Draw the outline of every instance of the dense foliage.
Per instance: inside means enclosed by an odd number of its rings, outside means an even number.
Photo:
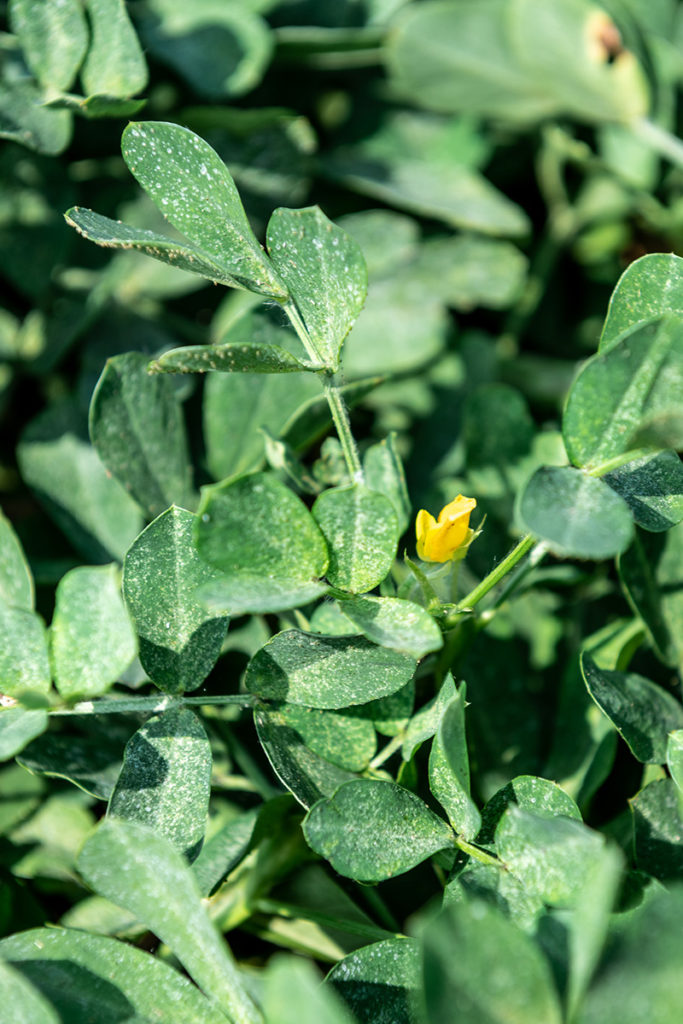
[[[4,1018],[15,1024],[483,1024],[675,1024],[683,996],[683,525],[683,146],[676,136],[678,87],[683,79],[683,10],[674,0],[64,0],[3,2],[0,73],[0,412],[5,439],[0,459],[0,983]]]

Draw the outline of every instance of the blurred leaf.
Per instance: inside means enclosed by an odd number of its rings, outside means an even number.
[[[68,146],[72,133],[72,116],[68,111],[54,110],[42,106],[42,93],[31,80],[26,78],[23,68],[13,63],[3,53],[3,75],[0,81],[0,138],[16,142],[40,153],[51,155],[59,154]]]
[[[333,586],[354,593],[364,593],[375,588],[388,574],[396,554],[398,539],[398,524],[393,505],[387,497],[360,484],[355,483],[347,487],[328,489],[318,496],[311,511],[325,539],[329,553],[329,563],[325,575]]]
[[[4,1012],[8,1013],[14,1024],[59,1024],[59,1018],[48,1002],[44,998],[39,989],[16,968],[7,964],[4,960],[0,960],[0,989],[3,995]]]
[[[252,659],[248,667],[245,683],[247,690],[266,699],[281,700],[314,708],[337,709],[359,704],[396,692],[412,678],[416,663],[411,657],[371,643],[363,637],[351,636],[328,637],[296,630],[287,630],[274,636]]]
[[[50,0],[37,4],[31,0],[11,0],[8,11],[11,30],[18,36],[28,66],[43,87],[62,90],[70,87],[85,55],[88,44],[88,31],[81,7],[77,0]]]
[[[543,541],[559,556],[592,559],[606,559],[624,550],[632,540],[634,531],[631,513],[626,502],[601,480],[586,474],[572,467],[545,467],[536,471],[519,498],[519,515],[525,527]]]
[[[91,26],[92,39],[82,71],[83,86],[88,94],[101,94],[113,98],[126,98],[144,89],[148,80],[147,66],[135,32],[132,26],[123,0],[84,0]]]
[[[150,718],[131,738],[126,746],[122,768],[109,802],[108,817],[142,823],[168,839],[190,862],[196,858],[202,846],[208,816],[212,755],[206,731],[196,714],[188,708],[176,707]]]
[[[276,611],[306,603],[324,591],[324,585],[317,582],[327,567],[327,549],[320,530],[303,502],[272,474],[253,474],[204,488],[195,528],[195,540],[199,556],[222,575],[201,588],[199,596],[211,608],[236,614],[246,611]]]
[[[133,496],[150,518],[154,518],[171,505],[193,505],[191,472],[183,413],[171,380],[163,376],[150,376],[147,372],[147,359],[142,353],[130,352],[109,358],[93,395],[90,408],[90,435],[98,454],[105,465]]]
[[[26,931],[2,940],[0,944],[0,955],[35,988],[55,1011],[54,1020],[82,1024],[94,1019],[115,1021],[123,1013],[130,1022],[150,1020],[161,1012],[160,1021],[173,1020],[174,1024],[223,1024],[225,1018],[218,1007],[206,999],[188,979],[149,953],[117,940],[76,930],[51,927]],[[117,963],[116,979],[111,978],[111,963]],[[30,1024],[43,1024],[42,1019],[30,1017]]]
[[[562,907],[574,906],[579,898],[586,876],[604,846],[604,837],[574,819],[562,816],[542,817],[524,810],[515,805],[509,805],[496,828],[495,841],[498,854],[506,866],[530,894],[537,896],[550,905]]]
[[[659,658],[674,668],[678,663],[679,646],[665,616],[663,603],[664,589],[660,585],[657,572],[658,562],[663,550],[662,538],[651,536],[638,531],[633,544],[618,557],[618,569],[621,582],[633,611],[640,617]],[[675,591],[669,596],[675,597]]]
[[[138,823],[110,819],[101,824],[82,849],[78,862],[79,871],[88,884],[102,895],[131,912],[171,948],[196,983],[223,1008],[230,1019],[249,1019],[239,1016],[249,1007],[254,1020],[258,1020],[257,1012],[245,990],[229,951],[208,917],[193,874],[186,862],[166,838]]]
[[[644,788],[630,801],[634,830],[634,849],[636,866],[647,874],[664,881],[683,879],[683,840],[682,836],[683,820],[680,812],[677,786],[672,780],[667,778],[652,782]]]
[[[34,608],[34,588],[32,575],[21,545],[10,522],[0,511],[0,599],[3,603],[30,611]]]
[[[453,847],[453,833],[443,820],[439,818],[414,794],[390,782],[365,779],[345,783],[337,789],[333,796],[320,801],[310,810],[303,824],[304,835],[310,846],[329,861],[339,874],[364,882],[376,882],[405,872],[439,850]]]
[[[641,326],[634,327],[586,363],[574,382],[569,394],[563,417],[563,436],[569,457],[577,465],[596,466],[637,446],[640,438],[658,420],[680,409],[680,395],[683,391],[683,318],[670,314]]]
[[[470,769],[465,730],[466,689],[464,682],[444,710],[432,744],[429,762],[429,785],[432,793],[445,809],[452,827],[466,840],[475,839],[481,825],[481,816],[476,805],[470,795]]]
[[[367,291],[367,271],[361,250],[353,238],[329,220],[318,206],[299,210],[280,208],[273,213],[267,228],[267,245],[272,262],[285,283],[304,322],[314,350],[318,357],[333,370],[338,370],[342,345],[364,303]]]
[[[369,639],[380,645],[404,652],[419,660],[432,651],[439,650],[443,645],[442,634],[432,616],[421,606],[409,601],[388,597],[363,596],[340,599],[341,612]]]
[[[481,1024],[485,1020],[494,1024],[530,1020],[545,1024],[560,1024],[562,1014],[548,964],[537,945],[496,908],[478,901],[451,905],[430,923],[424,933],[423,978],[427,1014],[430,1024]]]
[[[182,0],[146,0],[139,14],[140,30],[143,42],[153,56],[173,69],[184,78],[197,94],[210,100],[218,100],[248,92],[258,84],[270,59],[272,48],[271,35],[265,22],[242,4],[227,4],[214,0],[194,0],[190,6]]]
[[[45,627],[43,621],[36,613],[8,606],[0,605],[0,692],[21,699],[23,695],[27,697],[33,694],[46,694],[50,688],[50,671]]]
[[[673,254],[661,253],[651,253],[631,263],[621,276],[612,293],[599,345],[599,352],[607,352],[618,342],[624,333],[668,313],[683,315],[683,259]]]
[[[335,965],[325,979],[326,986],[331,985],[342,997],[353,1013],[359,1024],[416,1024],[418,1018],[413,1008],[413,1003],[421,988],[421,977],[418,946],[414,939],[394,938],[371,944],[353,952]]]
[[[47,712],[43,710],[26,710],[20,707],[11,707],[0,710],[0,761],[10,760],[18,754],[36,737],[45,731],[48,725],[48,719]]]
[[[587,688],[595,701],[625,740],[636,758],[643,763],[662,764],[666,762],[667,734],[674,729],[683,728],[683,705],[664,689],[642,676],[632,673],[600,670],[589,654],[583,653],[581,660],[581,668]]]
[[[138,537],[126,555],[123,577],[123,593],[139,637],[141,663],[154,683],[166,692],[179,693],[199,687],[218,660],[229,622],[226,616],[212,617],[194,597],[195,589],[220,575],[200,559],[191,542],[196,516],[175,506],[159,517]]]
[[[137,642],[121,596],[118,567],[113,566],[79,567],[68,572],[61,580],[57,588],[55,609],[50,634],[50,648],[56,687],[64,697],[94,697],[106,692],[127,668],[137,653]]]
[[[353,1024],[353,1019],[335,992],[330,988],[320,985],[320,979],[312,965],[297,958],[277,956],[269,962],[265,975],[264,1006],[269,1024],[337,1024]]]
[[[642,456],[604,475],[603,479],[628,503],[636,523],[644,529],[654,532],[666,531],[683,520],[683,464],[675,451],[663,451]]]
[[[363,465],[367,486],[372,490],[384,494],[392,503],[398,519],[399,536],[404,533],[409,524],[412,510],[407,488],[402,460],[397,449],[397,435],[392,432],[380,442],[367,447],[363,457]]]
[[[415,270],[420,277],[431,279],[431,286],[446,304],[464,312],[480,307],[491,309],[504,309],[511,305],[519,296],[526,277],[527,259],[517,247],[508,242],[472,235],[461,235],[454,237],[440,237],[429,239],[422,245]]]
[[[683,943],[678,923],[683,912],[683,893],[678,886],[666,891],[655,892],[650,898],[628,915],[608,946],[579,1018],[580,1024],[638,1024],[646,1020],[651,1024],[666,1024],[677,1017],[683,993],[683,984],[678,966],[683,950]]]
[[[90,562],[108,563],[114,558],[121,561],[128,547],[143,525],[142,517],[136,505],[120,483],[109,474],[87,437],[87,425],[85,419],[71,402],[64,402],[47,409],[27,425],[17,448],[17,457],[23,478],[36,494],[50,515],[79,552]]]
[[[489,843],[493,841],[496,827],[508,806],[515,804],[523,809],[541,817],[549,817],[562,816],[581,821],[581,814],[574,800],[557,784],[547,779],[534,776],[518,776],[496,793],[486,804],[482,813],[482,827],[478,837],[479,843]]]

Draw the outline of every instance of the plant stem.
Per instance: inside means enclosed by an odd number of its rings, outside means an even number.
[[[496,857],[477,847],[456,835],[455,840],[456,845],[464,852],[483,863],[501,868],[503,867],[502,862]]]
[[[368,766],[370,770],[376,769],[388,760],[395,752],[401,748],[404,738],[402,734],[398,734],[391,739],[379,753],[376,757],[371,760]]]
[[[364,475],[355,440],[352,434],[347,410],[333,368],[329,366],[321,375],[324,392],[340,442],[349,474],[355,483],[364,483]],[[292,325],[303,345],[310,359],[317,364],[324,362],[309,335],[305,324],[295,304],[291,301],[283,307]]]
[[[600,477],[633,461],[656,452],[656,448],[648,448],[633,449],[615,456],[592,468],[584,470],[587,474],[596,477]]]
[[[460,614],[464,611],[472,609],[531,549],[535,543],[534,535],[526,534],[505,558],[467,595],[458,604],[455,611],[446,617],[445,623],[447,627],[456,623]]]
[[[82,701],[69,708],[57,708],[49,711],[50,715],[59,716],[101,714],[115,714],[131,712],[147,712],[160,713],[178,705],[207,705],[253,707],[258,699],[246,694],[235,695],[190,697],[162,695],[115,700],[99,699],[91,701]]]
[[[666,158],[677,167],[683,168],[683,142],[670,132],[646,118],[642,118],[632,122],[631,127],[634,134],[660,155]]]

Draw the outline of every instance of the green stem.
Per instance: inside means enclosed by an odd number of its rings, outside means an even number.
[[[642,118],[632,122],[631,127],[634,134],[644,142],[653,150],[679,168],[683,168],[683,142],[670,132],[646,118]]]
[[[460,614],[466,610],[470,610],[489,593],[492,588],[531,550],[535,543],[534,535],[526,534],[513,549],[475,588],[459,602],[454,613],[446,617],[445,623],[447,627],[456,623]]]
[[[379,753],[376,757],[371,760],[368,767],[371,770],[377,769],[383,764],[397,751],[401,748],[404,738],[402,734],[398,734],[391,739]]]
[[[253,707],[259,699],[246,694],[234,695],[191,697],[183,697],[164,695],[122,699],[121,700],[101,699],[90,701],[82,701],[69,708],[57,708],[48,712],[53,716],[85,715],[96,714],[113,714],[133,712],[148,712],[159,713],[180,705],[207,705]]]
[[[455,840],[456,845],[464,852],[483,863],[501,868],[504,866],[500,860],[494,856],[466,841],[460,837],[456,835]]]
[[[351,430],[348,412],[339,388],[333,368],[329,367],[321,375],[324,392],[340,442],[349,474],[356,483],[364,483],[364,475],[356,443]],[[306,351],[310,359],[317,364],[324,362],[311,339],[305,324],[295,304],[291,301],[283,307]]]
[[[590,469],[586,469],[587,474],[596,477],[600,477],[633,461],[648,455],[654,454],[655,448],[651,447],[647,448],[633,449],[615,456]]]

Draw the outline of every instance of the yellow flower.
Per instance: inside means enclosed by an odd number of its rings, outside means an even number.
[[[424,509],[420,510],[416,518],[417,554],[423,561],[442,562],[463,557],[475,532],[469,528],[470,514],[476,506],[476,500],[459,495],[443,508],[436,519]]]

